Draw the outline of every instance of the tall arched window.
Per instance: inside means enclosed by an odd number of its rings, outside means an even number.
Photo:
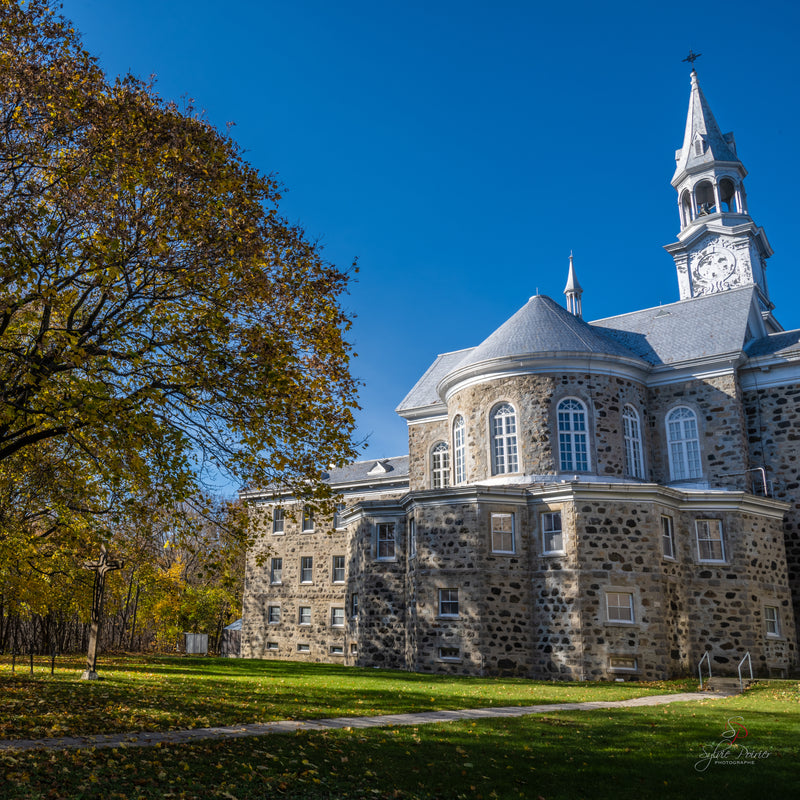
[[[514,408],[508,403],[502,403],[494,408],[490,416],[492,447],[492,474],[512,473],[518,471],[518,454],[516,430],[516,416]]]
[[[645,477],[644,472],[643,453],[639,415],[634,407],[630,405],[625,405],[623,411],[623,427],[626,459],[625,470],[626,475],[641,479]]]
[[[449,447],[446,442],[440,441],[431,449],[431,464],[432,488],[437,489],[446,487],[449,482],[450,459],[449,458]]]
[[[689,407],[681,406],[670,411],[666,418],[667,435],[671,480],[679,480],[698,478],[702,476],[698,430],[696,415]]]
[[[578,400],[571,397],[560,402],[557,408],[559,443],[559,452],[560,470],[575,472],[588,471],[589,467],[587,433],[587,414],[585,406]]]
[[[453,444],[454,466],[454,483],[457,485],[465,482],[466,478],[466,455],[465,432],[465,425],[463,417],[459,415],[455,417],[453,424]]]

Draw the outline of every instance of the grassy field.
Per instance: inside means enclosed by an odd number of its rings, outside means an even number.
[[[0,753],[1,799],[156,798],[262,800],[275,797],[314,800],[357,798],[418,799],[593,798],[702,797],[759,798],[767,791],[776,798],[796,796],[800,764],[800,685],[791,681],[756,685],[741,696],[651,708],[552,713],[541,716],[396,728],[286,734],[224,742],[94,751]],[[1,711],[5,721],[5,697],[26,701],[39,729],[54,725],[55,718],[45,706],[57,697],[97,701],[87,733],[101,720],[102,693],[108,693],[107,730],[117,729],[111,697],[140,705],[143,718],[161,720],[162,729],[201,706],[213,725],[223,722],[213,708],[217,697],[224,715],[235,714],[238,704],[242,720],[488,705],[612,698],[683,689],[683,685],[571,685],[445,678],[308,665],[176,659],[133,660],[105,664],[105,682],[68,691],[77,674],[67,664],[57,678],[11,676],[5,666],[0,673]],[[730,719],[740,735],[731,750],[723,736]],[[80,709],[60,708],[66,726]],[[258,708],[272,708],[268,716],[253,715]],[[177,707],[173,713],[160,705],[172,701]],[[200,699],[184,696],[202,687]]]

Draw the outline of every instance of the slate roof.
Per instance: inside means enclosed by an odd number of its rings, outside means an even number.
[[[440,354],[433,363],[414,386],[396,409],[397,413],[402,413],[403,411],[437,404],[441,402],[436,389],[440,381],[462,360],[475,349],[473,347],[461,350]]]
[[[747,355],[752,358],[763,356],[776,355],[797,355],[800,351],[800,329],[772,334],[755,340],[748,345],[746,349]]]
[[[689,299],[670,304],[592,322],[591,327],[605,329],[608,335],[627,347],[652,365],[675,364],[743,350],[747,342],[748,321],[753,307],[755,290],[752,286]]]
[[[603,330],[596,330],[545,295],[538,295],[533,297],[515,314],[461,360],[454,369],[461,369],[470,365],[499,358],[552,353],[579,353],[602,354],[638,359],[637,355],[626,345],[609,335]]]
[[[408,477],[409,469],[409,459],[408,455],[398,457],[371,459],[348,464],[343,467],[330,469],[324,481],[333,485],[357,482],[376,482],[386,480],[399,480]],[[377,470],[370,474],[375,467],[377,462],[385,471]]]

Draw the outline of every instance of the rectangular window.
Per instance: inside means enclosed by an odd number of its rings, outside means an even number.
[[[313,557],[308,556],[306,557],[301,557],[300,562],[300,579],[301,583],[313,583]]]
[[[438,612],[440,617],[459,617],[459,591],[455,588],[444,588],[438,590]]]
[[[451,661],[460,661],[460,650],[456,647],[438,647],[438,656],[440,660]]]
[[[350,605],[350,614],[351,618],[356,618],[358,615],[358,594],[354,592],[351,596]]]
[[[342,515],[346,507],[345,503],[340,503],[336,505],[333,518],[333,523],[334,529],[340,529],[344,527],[342,520]]]
[[[378,523],[376,535],[376,551],[378,560],[391,560],[395,559],[396,548],[395,535],[395,527],[394,523]]]
[[[310,652],[310,645],[306,643],[298,643],[297,648],[298,652],[301,652],[306,653]]]
[[[284,512],[283,508],[275,507],[272,513],[272,530],[273,534],[284,534]]]
[[[334,627],[343,627],[345,623],[345,615],[344,608],[340,607],[331,609],[331,625]]]
[[[634,622],[633,594],[625,592],[606,592],[607,616],[608,622]]]
[[[777,637],[780,636],[780,628],[778,612],[778,608],[773,606],[764,606],[764,613],[767,636]]]
[[[299,624],[304,625],[311,625],[311,607],[307,606],[299,606],[298,620]]]
[[[499,553],[515,553],[514,530],[514,515],[510,513],[491,513],[491,546],[492,552]]]
[[[663,554],[666,558],[675,559],[674,533],[673,526],[673,517],[666,515],[662,515],[661,518]]]
[[[416,532],[416,526],[414,518],[410,518],[408,523],[409,529],[409,557],[415,557],[417,549]]]
[[[638,667],[637,657],[624,655],[609,655],[609,671],[637,671]]]
[[[304,507],[302,517],[302,532],[314,532],[314,510],[308,507]]]
[[[271,641],[267,643],[267,650],[273,651],[277,651],[279,649],[278,644],[279,643]]]
[[[282,558],[271,558],[270,581],[273,584],[280,584],[282,581]]]
[[[332,559],[332,579],[334,583],[344,583],[345,579],[345,556],[341,555],[335,555]]]
[[[281,613],[280,606],[268,606],[268,624],[275,624],[280,623]]]
[[[721,521],[712,519],[701,519],[695,521],[699,561],[718,562],[723,562],[725,558]]]
[[[557,512],[544,512],[541,517],[542,533],[542,554],[560,553],[564,552],[561,511]]]
[[[358,651],[358,648],[357,643],[351,643],[350,646],[350,654],[352,655],[356,655]]]
[[[344,645],[330,645],[329,651],[331,655],[344,655]]]

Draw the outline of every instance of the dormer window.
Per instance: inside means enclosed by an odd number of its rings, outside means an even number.
[[[694,146],[694,156],[702,156],[705,151],[705,144],[702,138],[699,136],[695,139]]]

